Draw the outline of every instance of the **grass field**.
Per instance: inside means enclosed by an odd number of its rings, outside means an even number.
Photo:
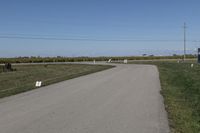
[[[125,56],[101,57],[59,57],[61,56],[55,57],[26,57],[8,58],[0,58],[0,64],[7,63],[33,63],[50,62],[74,62],[91,61],[95,60],[98,61],[109,61],[107,60],[112,59],[114,61],[122,60],[126,59],[131,60],[159,60],[168,59],[179,60],[183,58],[183,56],[182,55],[164,56],[155,56],[151,55],[153,56]],[[186,55],[187,59],[195,59],[196,57],[196,55]]]
[[[112,67],[113,66],[93,65],[83,65],[75,64],[71,65],[67,64],[69,65],[17,65],[12,67],[18,70],[17,71],[9,72],[2,72],[2,66],[0,66],[0,98],[12,95],[30,90],[35,89],[35,82],[38,81],[42,81],[42,86],[48,85],[54,83],[65,80],[69,79],[88,74],[107,69]]]
[[[0,66],[0,73],[3,72],[3,66]]]
[[[196,64],[195,63],[193,68],[191,68],[191,63],[186,63],[166,62],[138,62],[136,63],[148,64],[152,64],[157,65],[160,73],[160,78],[161,82],[162,90],[161,92],[164,97],[165,101],[166,109],[168,113],[169,121],[172,133],[200,133],[200,65]]]

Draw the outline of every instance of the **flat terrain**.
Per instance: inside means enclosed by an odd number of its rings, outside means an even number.
[[[8,96],[23,92],[36,88],[35,86],[35,82],[38,81],[42,81],[42,86],[48,85],[54,83],[73,78],[92,73],[110,68],[112,68],[112,66],[99,65],[95,65],[75,64],[22,64],[13,65],[13,68],[18,70],[17,71],[7,72],[2,72],[3,69],[1,65],[0,68],[0,98],[7,96]]]
[[[119,64],[117,67],[96,73],[69,80],[24,93],[6,98],[0,100],[0,132],[3,133],[165,133],[169,132],[167,117],[164,108],[163,100],[160,94],[160,86],[159,75],[156,67],[151,65],[123,65]]]
[[[165,103],[167,108],[167,110],[169,113],[170,125],[173,133],[200,133],[200,75],[200,68],[199,64],[194,64],[194,66],[192,69],[190,63],[157,63],[160,73],[160,77],[162,85],[162,93],[165,99]]]
[[[159,70],[162,89],[161,93],[164,96],[166,108],[168,113],[169,120],[169,124],[171,128],[171,132],[174,133],[200,133],[200,75],[200,65],[196,63],[198,61],[187,61],[184,63],[156,61],[146,61],[144,62],[139,61],[135,62],[131,62],[135,64],[150,64],[155,65],[157,66]],[[195,67],[191,68],[191,67],[191,63],[193,63]]]

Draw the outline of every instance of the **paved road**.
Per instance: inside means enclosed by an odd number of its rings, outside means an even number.
[[[118,65],[115,68],[66,81],[21,94],[6,98],[0,100],[0,133],[165,133],[169,132],[168,123],[162,97],[159,92],[160,90],[160,85],[157,68],[155,66],[147,65]]]

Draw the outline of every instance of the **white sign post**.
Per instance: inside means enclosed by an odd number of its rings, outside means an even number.
[[[128,62],[128,60],[126,58],[124,61],[124,64],[127,64]]]
[[[42,83],[42,81],[36,81],[35,87],[36,86],[37,87],[41,87]]]

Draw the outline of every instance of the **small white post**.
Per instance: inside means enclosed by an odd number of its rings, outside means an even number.
[[[124,61],[124,64],[127,64],[128,62],[128,60],[126,58]]]
[[[36,81],[35,87],[36,86],[37,87],[41,87],[42,83],[42,81]]]
[[[194,66],[194,64],[191,64],[191,68],[195,67]]]

